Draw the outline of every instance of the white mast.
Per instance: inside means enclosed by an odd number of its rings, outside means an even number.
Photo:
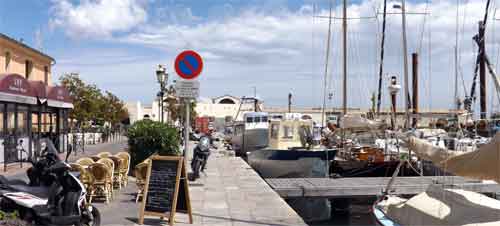
[[[406,118],[405,123],[405,128],[409,128],[410,115],[409,114],[409,90],[408,69],[408,60],[406,30],[406,17],[405,0],[402,0],[402,30],[403,48],[404,70],[404,90],[405,110],[405,114]]]
[[[326,54],[325,70],[324,77],[324,90],[323,97],[322,116],[322,122],[321,126],[325,126],[325,113],[326,105],[327,87],[328,67],[329,62],[330,48],[331,33],[332,13],[332,3],[330,0],[329,24],[328,31],[327,43]]]
[[[342,22],[343,28],[343,114],[346,115],[347,113],[347,0],[343,0],[343,24]]]

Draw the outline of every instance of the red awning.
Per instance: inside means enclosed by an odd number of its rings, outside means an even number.
[[[51,87],[48,87],[47,96],[47,102],[48,106],[62,108],[73,108],[72,100],[67,89],[61,86],[55,86]]]
[[[36,97],[39,101],[42,104],[46,102],[47,100],[47,92],[48,86],[46,86],[44,82],[40,81],[29,81],[29,82],[31,86],[34,91]]]
[[[35,92],[31,86],[30,82],[22,76],[18,74],[0,74],[0,101],[29,104],[37,104],[37,101]]]

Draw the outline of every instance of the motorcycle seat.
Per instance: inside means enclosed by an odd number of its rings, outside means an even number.
[[[18,192],[24,192],[38,197],[44,199],[48,199],[50,194],[49,189],[49,187],[37,186],[17,185],[10,185],[10,188]]]
[[[9,185],[7,186],[14,185],[21,185],[28,186],[28,183],[26,181],[18,179],[7,179],[5,176],[1,175],[0,176],[0,184],[5,185]]]

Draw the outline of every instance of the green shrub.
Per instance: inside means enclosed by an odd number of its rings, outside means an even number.
[[[180,155],[179,144],[179,134],[176,128],[167,126],[166,124],[146,119],[146,120],[137,121],[127,130],[128,143],[129,147],[128,150],[131,156],[131,162],[132,166],[136,165],[152,155],[152,154],[157,153],[160,155]]]
[[[20,219],[19,220],[19,215],[17,211],[15,212],[8,212],[0,211],[0,226],[26,226],[30,225],[26,222]]]

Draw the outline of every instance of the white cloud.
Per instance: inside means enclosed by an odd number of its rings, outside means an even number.
[[[319,106],[322,102],[322,82],[324,70],[326,36],[328,20],[323,18],[313,18],[313,6],[305,5],[295,11],[283,9],[273,11],[259,10],[258,6],[227,14],[213,20],[201,17],[188,8],[164,15],[168,22],[157,21],[145,23],[146,14],[139,23],[144,23],[132,32],[116,35],[112,38],[123,43],[163,50],[165,54],[160,61],[172,63],[176,53],[184,49],[194,49],[200,52],[206,61],[202,79],[202,96],[214,96],[228,93],[236,95],[246,95],[252,92],[252,86],[257,86],[259,94],[272,105],[285,105],[288,91],[294,90],[294,104],[306,106]],[[409,12],[430,12],[428,16],[418,15],[408,15],[408,35],[409,53],[420,52],[420,80],[422,108],[451,108],[453,89],[453,50],[455,43],[456,0],[433,0],[429,4],[412,2],[407,4]],[[348,27],[348,66],[349,105],[356,107],[369,107],[371,93],[377,89],[381,19],[380,14],[377,20],[349,20]],[[461,66],[466,84],[469,90],[476,48],[470,39],[477,31],[477,21],[482,18],[485,4],[481,1],[468,1],[467,5],[463,4],[459,10]],[[396,75],[402,83],[403,66],[401,36],[401,15],[388,15],[384,71],[386,75],[382,92],[386,92],[389,75]],[[332,105],[339,106],[341,102],[341,21],[335,20],[333,25],[332,44],[330,62],[330,89],[335,94]],[[373,16],[376,8],[380,8],[381,0],[366,0],[348,7],[348,17]],[[492,62],[496,62],[498,57],[496,53],[500,37],[493,32],[496,26],[490,16],[487,35],[489,53]],[[131,25],[125,30],[101,29],[108,32],[89,32],[109,34],[115,31],[125,31],[135,25]],[[315,15],[328,16],[328,10],[316,10]],[[333,10],[336,17],[341,17],[341,9],[339,5]],[[189,17],[188,23],[182,23],[176,17]],[[391,12],[400,12],[392,7],[392,1],[388,7]],[[57,6],[62,9],[68,2],[64,1]],[[120,74],[125,77],[129,73],[124,69]],[[103,23],[102,27],[112,26],[109,22]],[[150,71],[153,64],[141,70]],[[70,12],[78,7],[71,5],[71,10],[62,10]],[[153,91],[148,90],[147,95],[154,96]],[[235,8],[227,3],[224,8]],[[66,19],[64,24],[75,24]],[[398,103],[404,103],[401,94]],[[127,1],[131,5],[135,5],[133,1]],[[165,8],[162,12],[168,12],[169,8]],[[173,68],[173,64],[166,67]],[[423,27],[424,17],[426,22]]]
[[[72,37],[109,37],[115,32],[125,32],[129,31],[138,25],[147,21],[147,12],[143,4],[138,0],[80,0],[79,4],[74,4],[68,0],[54,0],[52,10],[53,16],[50,21],[51,27],[59,27],[65,30],[66,34]]]

